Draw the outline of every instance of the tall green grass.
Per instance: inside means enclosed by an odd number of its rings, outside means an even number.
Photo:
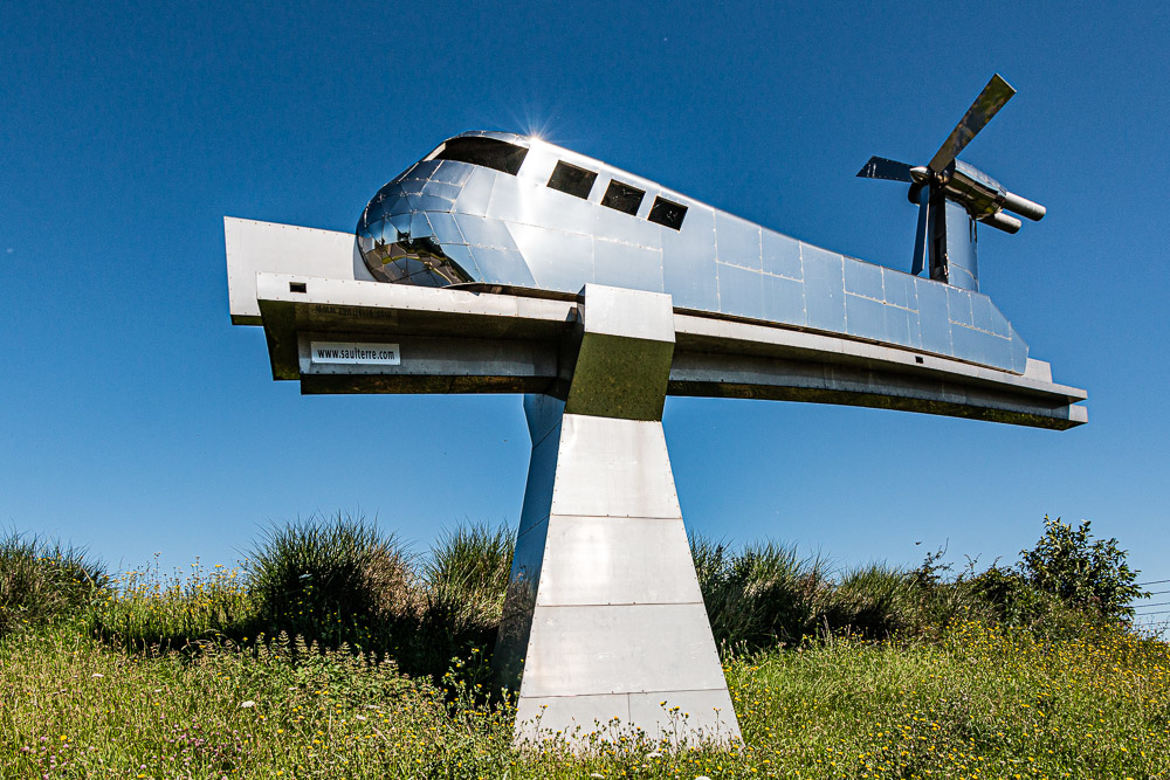
[[[108,578],[104,565],[89,559],[84,550],[66,546],[12,530],[0,540],[0,636],[16,628],[84,614],[97,593],[106,585]]]
[[[801,556],[795,548],[766,541],[739,548],[692,535],[691,546],[700,586],[716,640],[725,653],[759,650],[777,645],[797,646],[804,638],[847,635],[869,640],[936,636],[953,624],[973,620],[1027,629],[1039,635],[1055,638],[1080,636],[1087,624],[1106,626],[1118,622],[1093,610],[1069,604],[1035,584],[1022,570],[994,565],[979,573],[973,560],[956,573],[944,559],[944,549],[927,554],[921,565],[914,568],[891,567],[880,562],[836,571],[822,556]]]
[[[246,568],[199,567],[165,576],[153,565],[112,580],[81,553],[14,534],[0,542],[0,605],[12,630],[0,642],[0,776],[185,777],[223,776],[368,777],[758,777],[1154,777],[1170,775],[1170,650],[1041,589],[1019,567],[952,572],[936,552],[913,570],[875,564],[841,570],[780,543],[732,546],[693,538],[694,559],[744,735],[743,747],[672,752],[633,737],[574,758],[557,742],[521,752],[511,748],[512,707],[491,692],[487,668],[510,570],[512,535],[503,527],[464,524],[442,535],[431,549],[417,556],[365,519],[335,516],[274,528],[259,541]]]
[[[185,649],[226,638],[240,639],[255,633],[257,609],[255,595],[250,589],[244,572],[238,567],[229,568],[218,564],[207,568],[197,562],[188,570],[163,574],[156,563],[110,578],[92,601],[88,616],[90,630],[107,641],[133,649]]]
[[[340,514],[328,519],[317,517],[269,529],[249,555],[249,588],[256,601],[258,629],[309,637],[335,647],[345,641],[360,647],[392,645],[394,629],[417,615],[419,604],[414,572],[405,547],[391,534],[383,534],[373,522]]]
[[[404,675],[393,663],[341,650],[317,649],[280,635],[242,649],[226,640],[190,657],[174,653],[126,653],[60,623],[15,633],[0,640],[0,777],[172,778],[176,777],[421,778],[756,777],[853,778],[1157,778],[1170,773],[1170,649],[1125,632],[1088,627],[1079,639],[1041,639],[1027,631],[960,621],[928,641],[873,642],[838,635],[734,657],[724,665],[744,738],[742,747],[673,752],[635,737],[575,758],[555,742],[528,751],[511,748],[513,708],[486,704],[466,684],[457,664],[445,690],[429,678]]]
[[[754,648],[777,643],[792,644],[817,631],[821,608],[829,582],[826,562],[818,557],[801,557],[794,547],[768,542],[750,545],[735,551],[726,544],[692,536],[691,546],[701,589],[717,642],[728,648]]]
[[[315,517],[268,529],[249,552],[246,564],[235,567],[193,565],[189,572],[162,573],[155,565],[124,573],[98,592],[88,613],[90,628],[107,641],[131,648],[200,650],[209,641],[255,642],[257,636],[296,635],[327,649],[342,647],[389,656],[411,673],[442,677],[452,657],[478,648],[486,654],[495,644],[511,563],[513,539],[509,528],[465,523],[441,535],[426,553],[414,555],[392,534],[383,533],[367,518],[340,515]]]
[[[182,648],[222,637],[237,641],[284,632],[333,648],[341,646],[391,655],[409,672],[441,676],[449,659],[479,647],[486,652],[495,646],[511,564],[513,537],[508,527],[464,523],[442,534],[428,551],[416,555],[364,517],[316,517],[269,529],[251,550],[247,567],[215,567],[166,576],[149,566],[88,590],[90,624],[102,637],[134,647]],[[977,575],[972,564],[953,575],[939,552],[931,553],[917,569],[895,568],[880,563],[836,571],[824,557],[801,555],[796,548],[768,541],[739,547],[692,536],[692,554],[715,638],[726,655],[780,645],[796,646],[809,636],[851,635],[870,640],[930,635],[956,621],[975,619],[1022,627],[1051,636],[1074,636],[1089,616],[1067,606],[1029,581],[1021,571],[994,566]]]
[[[442,670],[436,662],[446,663],[451,657],[465,655],[473,649],[489,652],[494,647],[498,634],[511,567],[514,544],[513,532],[505,524],[493,527],[481,523],[460,525],[442,534],[422,561],[421,568],[425,604],[416,635],[421,641],[414,649],[419,659],[430,661],[428,669],[432,674]]]
[[[482,523],[460,525],[442,534],[423,563],[422,571],[428,593],[434,602],[447,604],[460,613],[460,621],[470,626],[486,628],[498,625],[502,614],[504,595],[507,589],[511,568],[514,543],[513,532],[509,526],[502,524],[494,528]]]
[[[867,639],[886,639],[912,628],[916,621],[914,606],[915,594],[912,576],[906,570],[876,563],[846,570],[825,593],[821,623],[838,632],[846,631]]]

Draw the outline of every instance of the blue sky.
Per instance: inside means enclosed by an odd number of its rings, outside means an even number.
[[[472,128],[530,131],[801,239],[899,269],[908,267],[915,215],[899,185],[853,178],[871,153],[921,163],[930,157],[992,73],[1000,71],[1020,92],[962,156],[1048,209],[1049,216],[1012,237],[985,229],[981,236],[981,284],[1059,381],[1089,389],[1090,424],[1058,432],[849,407],[686,399],[668,401],[665,424],[684,513],[691,530],[740,542],[770,537],[826,554],[843,567],[874,560],[914,565],[928,549],[948,544],[952,558],[1011,559],[1040,535],[1043,515],[1091,519],[1098,536],[1116,536],[1147,579],[1169,578],[1170,429],[1161,394],[1167,384],[1166,127],[1170,119],[1170,12],[1163,4],[977,4],[790,6],[744,3],[478,4],[63,4],[19,1],[0,5],[0,339],[0,524],[84,544],[114,565],[134,566],[160,552],[164,565],[234,561],[266,524],[340,510],[365,513],[422,549],[442,530],[462,520],[517,522],[529,446],[518,397],[399,396],[301,397],[296,384],[271,381],[262,331],[229,325],[222,225],[224,214],[349,231],[376,189],[447,136]]]

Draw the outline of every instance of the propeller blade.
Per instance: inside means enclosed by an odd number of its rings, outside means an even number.
[[[930,187],[923,186],[919,196],[919,210],[911,274],[916,276],[922,273],[926,266],[927,252],[927,236],[930,212]]]
[[[910,172],[911,166],[904,163],[873,155],[857,174],[857,177],[906,182],[913,182]]]
[[[1015,90],[998,74],[995,74],[975,100],[964,116],[927,166],[934,174],[943,171],[1014,94]]]

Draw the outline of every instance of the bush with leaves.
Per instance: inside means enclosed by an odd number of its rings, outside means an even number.
[[[1021,550],[1020,570],[1031,585],[1058,598],[1068,606],[1110,620],[1128,620],[1134,614],[1130,602],[1146,594],[1135,584],[1139,571],[1130,569],[1126,561],[1127,552],[1119,547],[1116,539],[1093,539],[1089,520],[1083,520],[1076,529],[1059,518],[1052,520],[1046,515],[1044,519],[1045,532],[1032,550]]]
[[[969,580],[970,591],[980,600],[987,612],[987,622],[995,622],[1011,627],[1024,629],[1036,636],[1051,639],[1066,639],[1083,636],[1090,624],[1104,628],[1108,622],[1095,615],[1089,615],[1064,603],[1057,596],[1035,586],[1018,567],[993,566]],[[1085,618],[1095,618],[1091,622]]]

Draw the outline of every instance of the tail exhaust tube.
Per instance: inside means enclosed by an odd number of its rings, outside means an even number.
[[[1044,217],[1046,213],[1046,208],[1042,205],[1017,195],[1009,192],[1005,192],[1002,201],[1002,208],[1034,221],[1038,221]]]
[[[1000,211],[998,211],[990,215],[979,218],[980,222],[1011,234],[1018,232],[1022,225],[1022,221]]]

